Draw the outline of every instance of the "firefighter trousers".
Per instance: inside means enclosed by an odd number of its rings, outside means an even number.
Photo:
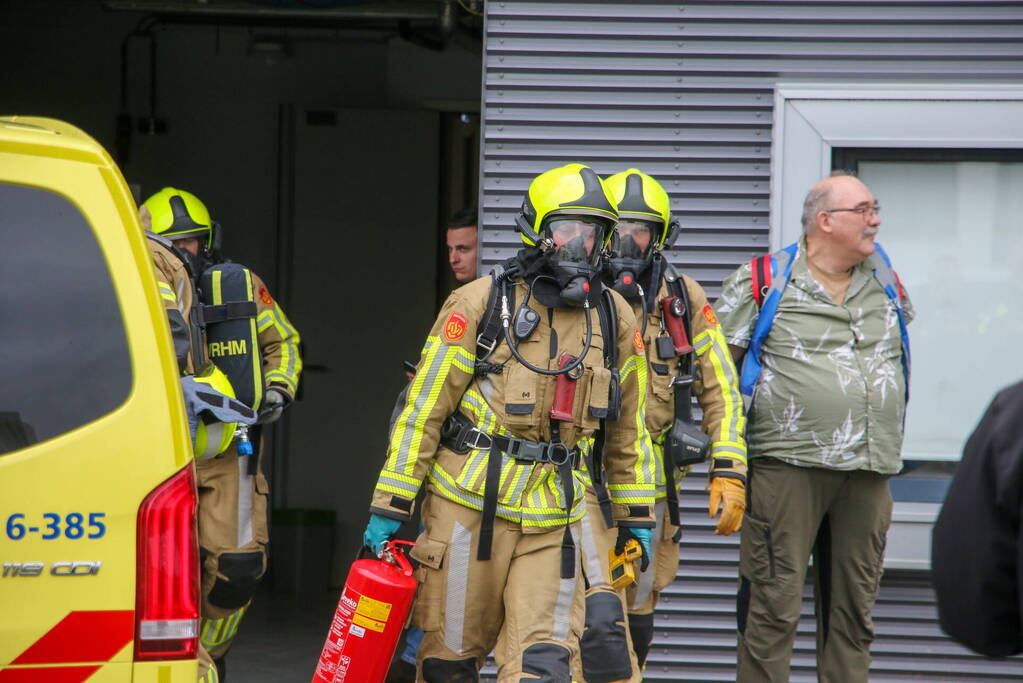
[[[799,620],[808,562],[813,553],[817,631],[817,674],[821,683],[867,683],[871,658],[869,650],[874,634],[871,613],[882,576],[884,547],[891,518],[892,500],[886,475],[861,470],[849,471],[793,466],[770,457],[751,459],[747,506],[740,543],[740,581],[737,605],[738,631],[737,682],[788,682],[793,642]]]
[[[200,631],[200,641],[215,660],[224,656],[237,632],[238,626],[266,569],[268,536],[267,519],[268,486],[262,472],[251,473],[249,459],[255,456],[239,455],[232,446],[223,456],[197,461],[198,515],[199,542],[202,567],[202,597]]]
[[[644,667],[653,636],[653,616],[661,591],[675,580],[680,560],[680,546],[681,528],[670,523],[667,499],[659,499],[655,506],[655,514],[656,526],[651,543],[652,565],[648,571],[638,576],[636,582],[627,588],[627,599],[630,630],[630,634],[640,667]]]
[[[580,641],[580,665],[575,673],[578,680],[588,683],[640,683],[642,676],[633,646],[625,608],[625,590],[616,591],[611,587],[610,570],[610,552],[614,547],[619,533],[616,527],[608,528],[592,487],[587,487],[587,514],[581,521],[581,544],[583,572],[586,581],[584,629]]]
[[[487,655],[494,650],[499,683],[516,683],[533,680],[554,683],[571,683],[571,661],[578,652],[578,639],[583,623],[583,593],[578,550],[575,554],[575,577],[561,579],[563,525],[538,533],[525,533],[521,525],[499,518],[495,519],[490,560],[477,560],[478,537],[482,515],[476,510],[454,503],[428,490],[421,511],[424,528],[411,555],[421,563],[415,574],[420,583],[413,614],[413,624],[425,632],[417,657],[417,680],[429,683],[475,682]],[[578,523],[571,528],[578,549]]]
[[[198,649],[198,674],[197,683],[219,683],[219,675],[212,659],[204,647],[201,644]]]

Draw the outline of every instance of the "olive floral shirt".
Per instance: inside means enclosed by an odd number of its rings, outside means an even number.
[[[771,332],[762,345],[762,371],[755,389],[746,432],[750,458],[770,456],[794,465],[822,467],[839,470],[866,470],[893,475],[901,470],[901,451],[906,403],[900,332],[896,309],[874,277],[869,259],[856,267],[843,304],[837,306],[824,288],[813,277],[807,265],[805,238],[801,239],[789,282],[782,295]],[[759,310],[753,297],[751,265],[747,262],[727,278],[715,306],[729,344],[748,347]],[[903,306],[906,323],[913,319],[913,305],[904,294]]]

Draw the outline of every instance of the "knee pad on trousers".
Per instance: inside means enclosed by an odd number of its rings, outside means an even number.
[[[654,624],[654,613],[638,615],[629,614],[629,626],[634,649],[637,657],[639,666],[642,667],[645,663],[653,638]]]
[[[244,553],[223,553],[218,558],[218,575],[208,598],[211,604],[224,609],[234,609],[242,607],[252,599],[263,573],[264,555],[261,551]]]
[[[477,664],[475,658],[460,660],[446,660],[435,658],[425,658],[422,667],[423,678],[429,683],[477,683],[479,679]]]
[[[570,652],[566,647],[552,643],[538,643],[527,647],[522,656],[522,672],[538,676],[537,683],[566,683],[572,680],[570,666]]]
[[[632,669],[625,629],[625,617],[619,597],[615,593],[598,592],[585,597],[585,628],[580,643],[582,666],[587,683],[603,683],[631,677]]]

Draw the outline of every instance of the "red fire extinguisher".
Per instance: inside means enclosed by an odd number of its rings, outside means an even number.
[[[352,564],[311,683],[383,683],[415,594],[417,582],[412,576],[412,567],[399,545],[416,545],[406,541],[389,541],[384,543],[380,559],[358,559]]]

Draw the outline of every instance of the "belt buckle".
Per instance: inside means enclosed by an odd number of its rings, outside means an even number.
[[[470,436],[465,440],[465,444],[474,450],[489,450],[492,446],[493,441],[491,436],[480,430],[474,427],[470,431]],[[485,437],[487,441],[486,445],[480,445],[480,437]]]
[[[513,439],[509,448],[509,455],[519,460],[534,462],[543,462],[544,444],[539,443],[524,439]]]
[[[550,443],[547,450],[547,459],[552,465],[561,466],[569,462],[572,455],[572,451],[563,441]],[[564,454],[561,458],[557,458],[556,454],[560,452]]]

